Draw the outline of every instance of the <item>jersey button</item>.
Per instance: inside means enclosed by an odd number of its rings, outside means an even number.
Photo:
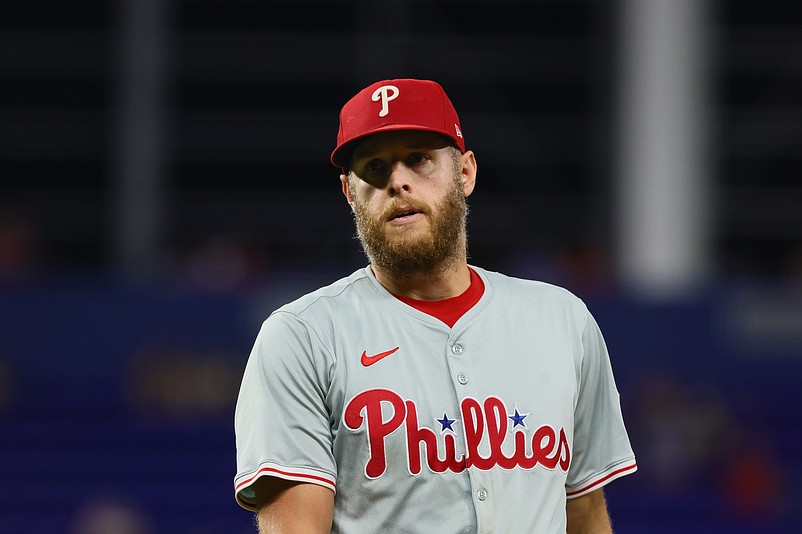
[[[451,351],[454,355],[458,356],[462,354],[463,354],[463,348],[460,344],[456,344],[451,347]]]
[[[479,489],[477,492],[477,498],[481,501],[485,501],[487,497],[487,491],[484,489]]]
[[[467,384],[469,380],[467,374],[463,373],[458,373],[457,378],[458,382],[463,385]]]

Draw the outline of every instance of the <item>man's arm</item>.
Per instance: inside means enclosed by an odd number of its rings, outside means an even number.
[[[566,505],[567,521],[567,534],[611,534],[612,530],[604,496],[603,489],[600,489],[576,498],[568,500]]]
[[[328,534],[331,530],[333,514],[334,492],[327,488],[316,484],[287,481],[276,477],[265,476],[257,481],[258,489],[257,494],[271,496],[260,506],[257,516],[257,520],[260,534]]]

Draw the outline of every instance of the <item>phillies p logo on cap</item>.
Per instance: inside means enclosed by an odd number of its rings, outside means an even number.
[[[398,97],[399,92],[397,87],[390,85],[384,85],[375,90],[371,98],[374,102],[381,100],[382,106],[378,117],[385,117],[389,112],[388,107],[388,103]]]
[[[396,79],[377,82],[359,92],[344,105],[340,113],[340,121],[336,147],[331,155],[331,161],[336,167],[345,168],[358,141],[372,134],[389,131],[408,130],[429,131],[443,135],[453,142],[461,151],[465,152],[465,142],[462,133],[459,118],[453,105],[443,89],[438,83],[428,80],[406,79]]]

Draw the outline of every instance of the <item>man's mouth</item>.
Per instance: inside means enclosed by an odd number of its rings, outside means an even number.
[[[407,218],[411,217],[421,212],[415,210],[403,210],[405,211],[396,212],[392,215],[390,220],[403,220]]]
[[[409,220],[422,212],[422,210],[418,209],[408,206],[403,206],[394,210],[389,214],[388,221],[403,222]]]

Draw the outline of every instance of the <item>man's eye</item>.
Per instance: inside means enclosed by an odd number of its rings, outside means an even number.
[[[409,157],[409,159],[410,163],[415,164],[419,164],[424,162],[428,160],[428,156],[426,154],[420,153],[412,153]]]
[[[365,164],[365,170],[373,172],[381,170],[383,166],[383,162],[378,159],[374,159],[369,161]]]

